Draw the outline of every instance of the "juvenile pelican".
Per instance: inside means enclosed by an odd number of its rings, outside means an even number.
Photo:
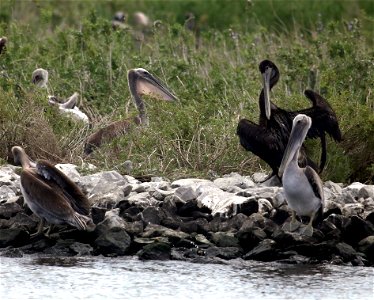
[[[81,230],[85,230],[92,231],[95,226],[92,220],[89,216],[90,212],[90,205],[88,200],[76,184],[73,183],[68,177],[46,160],[40,160],[35,164],[31,162],[24,149],[18,146],[13,146],[12,151],[15,163],[21,164],[23,169],[21,173],[21,191],[25,201],[31,210],[41,219],[37,232],[30,236],[36,236],[42,233],[45,221],[51,224],[69,224]],[[48,236],[51,226],[47,233]]]
[[[304,235],[312,236],[313,232],[312,224],[316,216],[322,217],[324,202],[324,197],[322,183],[320,178],[316,172],[310,167],[300,168],[298,164],[298,159],[299,151],[311,126],[312,122],[311,118],[303,114],[299,114],[294,119],[290,136],[279,170],[279,176],[282,177],[284,191],[288,205],[293,210],[292,219],[289,226],[284,226],[284,229],[292,231],[296,230],[301,225],[296,222],[295,211],[300,217],[305,216],[311,217],[309,223],[303,230]]]
[[[151,95],[156,98],[167,101],[175,101],[177,99],[162,82],[143,68],[138,68],[136,69],[132,69],[128,71],[128,83],[130,91],[136,107],[139,113],[139,115],[133,118],[130,118],[111,123],[109,126],[102,128],[88,137],[86,141],[84,152],[87,155],[91,153],[95,148],[99,147],[104,143],[108,142],[115,138],[125,134],[134,126],[148,126],[149,120],[146,111],[145,104],[140,95]]]
[[[79,93],[75,92],[73,95],[66,100],[61,103],[61,100],[54,96],[48,96],[48,99],[49,103],[58,107],[60,112],[67,115],[76,120],[79,120],[84,122],[88,124],[89,120],[88,116],[77,107],[78,97],[79,99]]]

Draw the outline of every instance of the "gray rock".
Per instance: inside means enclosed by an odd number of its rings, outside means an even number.
[[[194,238],[197,243],[201,245],[206,245],[213,246],[213,242],[212,244],[203,234],[197,234]]]
[[[359,182],[355,182],[344,188],[343,188],[342,192],[347,191],[355,198],[358,198],[359,194],[359,192],[365,185]]]
[[[91,245],[78,242],[74,242],[74,243],[69,246],[69,247],[72,251],[76,253],[77,256],[84,256],[91,255],[93,251],[93,247],[91,247]]]
[[[359,250],[365,254],[371,263],[374,263],[374,235],[371,235],[361,240],[358,244]]]
[[[216,245],[219,247],[239,247],[239,242],[238,238],[235,237],[233,233],[225,232],[215,232],[217,233],[212,233],[211,237],[211,241]]]
[[[324,187],[328,188],[332,193],[336,194],[340,194],[342,193],[342,189],[340,185],[331,181],[327,181],[324,183]]]
[[[11,198],[17,197],[16,196],[16,192],[14,187],[13,186],[3,185],[1,186],[0,187],[0,201],[7,200]]]
[[[361,197],[365,199],[370,197],[370,198],[374,199],[374,185],[365,185],[359,190],[358,195],[357,197],[360,198],[362,198]]]
[[[19,204],[17,202],[13,201],[7,201],[7,202],[0,204],[0,218],[3,218],[8,219],[23,210]]]
[[[196,199],[198,195],[197,194],[196,186],[195,185],[191,186],[186,185],[182,185],[175,190],[174,196],[178,198],[181,202],[185,202],[190,201]]]
[[[198,184],[206,184],[206,183],[210,184],[212,183],[210,180],[194,178],[189,178],[191,179],[180,179],[175,181],[171,183],[171,187],[173,188],[177,188],[183,186],[188,186]]]
[[[142,219],[145,223],[146,224],[160,224],[161,220],[163,217],[163,211],[158,207],[146,207],[141,214]]]
[[[342,211],[343,215],[348,216],[359,215],[363,213],[364,211],[364,205],[360,203],[351,203],[343,206]]]
[[[99,236],[94,242],[95,247],[97,252],[101,254],[108,255],[125,255],[128,251],[130,247],[131,242],[131,238],[126,232],[126,231],[121,229],[117,227],[107,231],[102,232]]]
[[[356,257],[357,253],[352,246],[349,245],[343,242],[336,244],[337,255],[338,254],[341,258],[342,256],[343,261],[349,261]]]
[[[174,242],[179,241],[179,240],[188,238],[189,236],[188,234],[183,232],[174,230],[160,225],[152,224],[148,224],[145,229],[142,235],[142,237],[146,238],[150,238],[160,236],[169,238],[170,241]]]
[[[92,204],[98,206],[111,208],[116,206],[120,201],[124,199],[124,195],[123,191],[128,182],[124,178],[122,175],[115,171],[106,171],[86,176],[82,176],[80,180],[80,184],[88,193],[88,198]]]
[[[280,188],[275,194],[275,196],[270,199],[269,200],[274,208],[279,208],[281,205],[286,204],[286,199],[283,189],[284,188]]]
[[[174,191],[172,190],[163,190],[158,188],[154,188],[154,191],[149,191],[149,194],[154,198],[159,201],[163,201],[166,197],[174,195]]]
[[[209,258],[212,257],[216,257],[221,258],[227,260],[234,259],[239,257],[242,255],[242,251],[240,248],[236,247],[208,247],[205,252],[205,256]]]
[[[144,246],[142,250],[140,250],[137,254],[140,260],[166,260],[170,259],[171,255],[171,247],[169,243],[158,242],[154,242],[154,243]]]
[[[276,241],[270,239],[266,239],[262,241],[255,247],[255,248],[243,256],[243,259],[247,259],[245,260],[251,259],[263,261],[272,261],[277,259]]]
[[[105,215],[104,220],[97,225],[97,229],[100,233],[104,233],[113,229],[118,230],[125,230],[126,227],[125,220],[120,217],[119,214],[120,210],[121,209],[117,208],[106,212]]]
[[[131,193],[127,200],[130,201],[128,202],[139,207],[145,208],[149,206],[157,206],[162,203],[151,196],[148,192],[143,192],[137,194],[131,195]]]
[[[80,179],[81,176],[77,169],[77,166],[73,164],[56,164],[55,167],[61,171],[74,182],[77,183],[81,180]]]
[[[236,173],[231,173],[233,174],[225,175],[224,177],[215,179],[213,183],[221,189],[225,191],[233,187],[238,187],[242,189],[246,189],[255,186],[254,182],[250,179],[242,176]]]
[[[10,228],[8,229],[0,229],[0,248],[3,248],[9,246],[19,246],[23,245],[27,243],[29,239],[29,234],[28,236],[27,232],[17,228]]]

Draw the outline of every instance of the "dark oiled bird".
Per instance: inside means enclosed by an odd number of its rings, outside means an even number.
[[[43,227],[45,222],[52,224],[69,224],[81,230],[92,231],[95,227],[90,215],[90,204],[87,198],[76,184],[71,181],[67,176],[49,162],[45,160],[39,160],[36,164],[30,160],[22,147],[15,146],[11,149],[15,163],[21,164],[23,169],[20,176],[21,186],[21,191],[25,201],[33,213],[35,213],[41,220],[37,232],[30,236],[37,236],[43,232]],[[51,226],[46,234],[49,234]]]
[[[270,92],[272,88],[278,82],[280,74],[278,69],[274,63],[268,60],[265,60],[260,63],[259,68],[263,78],[263,88],[260,95],[259,102],[260,110],[259,125],[246,119],[240,120],[237,129],[241,144],[246,150],[250,151],[265,161],[272,168],[272,172],[268,178],[278,174],[278,170],[288,139],[292,126],[292,121],[297,114],[305,114],[311,117],[313,121],[312,126],[308,133],[307,138],[313,138],[320,137],[322,149],[321,160],[319,168],[312,160],[308,158],[303,147],[300,150],[299,162],[302,167],[308,165],[320,173],[323,169],[326,161],[326,147],[325,132],[329,133],[336,141],[341,141],[341,134],[336,116],[328,102],[315,92],[308,90],[304,91],[307,98],[311,100],[313,106],[309,108],[297,111],[288,111],[280,108],[270,101]]]
[[[310,167],[300,168],[298,162],[298,153],[304,141],[308,131],[312,124],[311,118],[303,114],[298,114],[293,121],[293,125],[287,146],[279,170],[279,176],[282,177],[282,181],[287,203],[292,210],[292,219],[290,223],[286,223],[283,228],[290,231],[295,231],[300,225],[296,220],[296,212],[300,217],[307,216],[310,218],[308,225],[300,231],[305,235],[312,236],[313,232],[312,221],[320,221],[323,214],[324,200],[324,195],[322,181],[316,172]]]
[[[125,134],[135,126],[148,126],[149,122],[148,116],[146,112],[146,107],[141,95],[150,95],[156,98],[167,101],[175,101],[177,99],[162,82],[146,70],[142,68],[128,70],[128,83],[130,91],[136,107],[139,113],[137,116],[123,120],[117,121],[112,123],[106,127],[100,129],[87,138],[85,145],[84,153],[87,155],[93,152],[95,148],[100,147],[103,143],[107,143],[115,138]]]

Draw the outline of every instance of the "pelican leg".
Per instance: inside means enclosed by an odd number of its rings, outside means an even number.
[[[301,230],[301,233],[307,236],[311,237],[313,234],[313,228],[312,224],[314,219],[315,213],[314,211],[310,218],[310,220],[308,224],[305,228]]]
[[[45,220],[43,219],[41,219],[40,223],[39,221],[38,229],[36,233],[30,235],[31,238],[33,238],[40,235],[43,231]]]
[[[300,221],[299,223],[296,219],[296,215],[295,211],[292,211],[291,222],[289,223],[285,223],[282,228],[283,230],[292,232],[296,230],[300,227]]]
[[[54,228],[54,224],[50,224],[50,225],[45,235],[48,237],[50,237],[50,233],[53,229]]]

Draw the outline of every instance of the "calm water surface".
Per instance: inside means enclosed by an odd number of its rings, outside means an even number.
[[[18,258],[0,257],[0,299],[55,299],[195,299],[319,299],[374,299],[373,268],[332,266],[331,265],[307,266],[288,265],[276,263],[263,263],[239,260],[231,261],[228,265],[218,264],[201,264],[176,261],[140,261],[135,258],[106,258],[100,257],[64,258],[32,257]]]

